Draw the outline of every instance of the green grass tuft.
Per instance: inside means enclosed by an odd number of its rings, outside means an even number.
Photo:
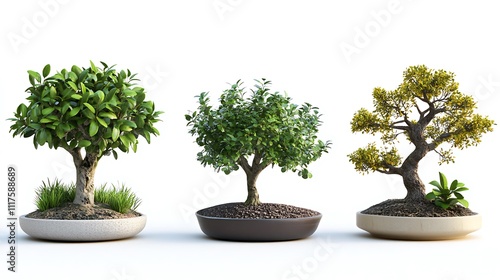
[[[58,207],[65,203],[72,202],[75,197],[76,189],[75,184],[64,184],[57,179],[54,181],[47,180],[47,183],[43,181],[41,186],[36,190],[36,196],[35,203],[39,211],[44,211],[51,208]],[[107,204],[113,210],[124,214],[131,210],[136,210],[141,203],[141,200],[128,188],[122,184],[119,188],[112,184],[112,188],[106,188],[106,184],[105,184],[95,189],[94,194],[94,199],[95,203],[100,203]]]
[[[42,181],[42,185],[35,191],[36,193],[35,204],[40,211],[44,211],[51,208],[58,207],[65,203],[73,201],[74,197],[74,191],[75,187],[73,184],[69,185],[61,183],[57,178],[53,183],[47,178],[47,183],[44,181]],[[70,190],[73,189],[73,191]]]
[[[95,190],[95,201],[109,205],[111,209],[121,213],[125,213],[131,210],[136,210],[139,205],[141,204],[141,200],[129,189],[131,188],[126,188],[123,184],[118,188],[113,183],[112,188],[108,189],[106,187],[106,183],[99,188]]]

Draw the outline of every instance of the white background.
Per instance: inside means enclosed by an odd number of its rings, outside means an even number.
[[[34,211],[34,190],[47,178],[72,182],[75,173],[69,156],[64,150],[51,150],[45,146],[35,150],[30,139],[11,138],[8,119],[27,96],[24,91],[29,85],[27,69],[39,71],[49,62],[54,70],[101,61],[136,72],[158,110],[166,111],[157,127],[162,134],[149,145],[141,138],[137,153],[120,154],[118,160],[103,157],[97,171],[95,184],[124,182],[144,200],[139,210],[148,216],[147,226],[135,239],[97,243],[58,243],[35,241],[18,229],[18,273],[7,272],[7,229],[2,225],[0,243],[2,279],[76,279],[113,280],[150,279],[331,279],[498,279],[499,225],[497,200],[499,131],[485,135],[479,146],[456,152],[456,164],[438,166],[435,153],[422,160],[420,174],[424,182],[435,180],[439,170],[465,183],[471,190],[465,193],[472,210],[483,214],[483,229],[462,240],[437,242],[410,242],[373,239],[355,226],[355,213],[388,198],[404,197],[405,193],[399,178],[379,174],[359,175],[348,161],[346,155],[376,138],[351,134],[349,123],[355,111],[362,107],[371,108],[373,87],[396,88],[406,67],[419,64],[454,72],[462,92],[473,95],[477,101],[478,112],[500,121],[500,79],[498,27],[500,23],[496,1],[255,1],[233,0],[175,1],[96,1],[31,0],[27,1],[2,1],[0,9],[0,118],[1,168],[14,164],[18,170],[18,215]],[[272,90],[288,93],[296,103],[309,102],[319,107],[323,114],[320,138],[333,141],[332,150],[310,166],[313,178],[305,181],[293,173],[282,174],[278,169],[264,171],[258,182],[261,200],[311,208],[323,213],[323,219],[316,233],[306,240],[275,243],[243,243],[214,241],[203,236],[194,217],[196,209],[222,203],[245,200],[245,176],[240,172],[226,176],[202,167],[196,160],[198,148],[189,134],[183,114],[197,107],[194,95],[210,90],[213,101],[230,84],[241,78],[249,88],[255,79],[263,77],[273,81]],[[0,205],[6,223],[6,183]]]

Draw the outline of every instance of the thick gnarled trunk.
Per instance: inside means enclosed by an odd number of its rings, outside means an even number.
[[[76,171],[76,191],[75,198],[73,203],[81,205],[94,205],[94,177],[98,162],[98,156],[95,154],[86,154],[84,159],[81,158],[80,154],[79,152],[77,157],[72,153]]]
[[[421,180],[418,174],[418,165],[421,159],[429,152],[428,148],[426,144],[421,144],[411,153],[403,163],[400,169],[401,174],[400,174],[403,178],[403,182],[406,189],[407,193],[405,200],[414,201],[425,201],[425,185]]]
[[[421,180],[418,174],[418,167],[415,167],[408,170],[403,170],[402,176],[404,185],[407,191],[407,196],[406,194],[405,200],[414,201],[425,200],[425,185]]]

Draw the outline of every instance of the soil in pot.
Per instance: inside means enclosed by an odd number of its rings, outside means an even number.
[[[218,205],[203,209],[198,212],[201,215],[211,217],[245,219],[275,219],[298,218],[313,217],[321,214],[319,212],[312,210],[289,205],[272,203],[262,203],[256,206],[250,205],[246,205],[243,203],[229,203]]]
[[[390,216],[415,217],[448,217],[469,216],[478,214],[460,205],[445,210],[428,201],[409,201],[402,199],[390,199],[375,205],[374,205],[363,211],[360,212],[363,214],[379,215]]]
[[[128,212],[123,214],[111,209],[108,205],[104,204],[96,204],[93,206],[86,206],[70,203],[66,203],[61,206],[42,211],[37,210],[26,215],[27,218],[44,219],[69,220],[91,220],[114,219],[128,218],[141,216],[141,214],[137,212],[131,210]]]

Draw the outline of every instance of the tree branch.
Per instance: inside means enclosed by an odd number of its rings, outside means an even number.
[[[65,145],[64,144],[63,148],[70,153],[73,158],[75,165],[79,166],[83,160],[82,156],[80,152],[80,149],[82,148],[77,148],[71,149],[69,146]]]
[[[409,127],[407,126],[397,126],[391,125],[390,127],[394,129],[404,130],[405,131],[409,131]]]
[[[252,173],[252,168],[249,164],[247,159],[243,156],[240,156],[237,163],[240,165],[247,175]]]
[[[398,121],[394,122],[390,125],[393,125],[401,123],[405,123],[405,121],[403,120]]]
[[[418,103],[417,105],[415,101],[415,106],[421,118],[423,114],[421,110],[418,105]]]
[[[384,164],[386,169],[378,169],[374,170],[380,173],[387,174],[396,174],[401,175],[402,173],[401,168],[396,167],[389,164]]]
[[[253,159],[252,164],[252,168],[256,168],[260,169],[260,167],[262,156],[259,152],[256,151],[255,150]]]
[[[87,130],[84,129],[86,128],[82,127],[84,126],[78,125],[78,129],[83,135],[83,139],[88,140],[90,141],[91,139],[90,135],[89,135]]]
[[[458,133],[460,132],[457,131],[453,132],[447,132],[440,135],[431,143],[429,145],[429,150],[434,150],[438,147],[440,143],[454,134]]]

